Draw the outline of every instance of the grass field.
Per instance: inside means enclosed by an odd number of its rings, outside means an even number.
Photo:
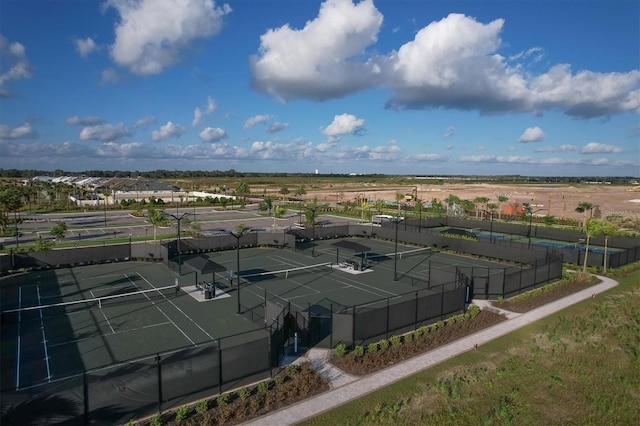
[[[607,293],[574,306],[481,347],[478,351],[470,352],[380,390],[365,397],[303,423],[310,426],[331,424],[350,425],[379,423],[388,424],[454,425],[459,424],[513,425],[524,424],[637,424],[640,420],[640,301],[640,270],[620,279],[620,285]]]

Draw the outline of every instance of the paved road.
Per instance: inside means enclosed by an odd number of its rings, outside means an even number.
[[[347,375],[339,370],[326,364],[325,360],[329,351],[314,350],[306,358],[311,361],[315,369],[330,381],[332,389],[320,395],[269,414],[244,424],[255,426],[292,425],[337,407],[428,368],[468,351],[478,344],[481,350],[482,345],[570,306],[616,286],[617,282],[608,278],[600,276],[602,283],[523,314],[511,314],[506,321],[411,359],[379,372],[360,378]],[[477,303],[489,308],[483,300]]]
[[[0,244],[7,246],[12,246],[31,243],[40,237],[44,239],[52,239],[50,231],[58,222],[63,221],[67,224],[68,230],[64,240],[70,241],[103,240],[113,238],[125,238],[129,236],[141,238],[153,238],[153,228],[144,217],[133,217],[128,210],[115,210],[95,211],[42,214],[22,214],[19,229],[20,235],[17,240],[13,237],[0,238]],[[212,235],[218,232],[233,230],[239,224],[243,224],[257,230],[268,230],[274,227],[278,229],[287,229],[300,220],[300,212],[294,209],[288,210],[282,218],[274,219],[259,211],[257,205],[248,205],[242,210],[216,210],[211,207],[196,207],[166,209],[167,213],[173,214],[179,217],[185,213],[189,214],[189,220],[197,220],[201,231],[205,235]],[[347,223],[348,219],[320,215],[317,221],[334,224]],[[158,229],[158,234],[176,234],[175,221],[171,221],[175,223],[164,229]]]

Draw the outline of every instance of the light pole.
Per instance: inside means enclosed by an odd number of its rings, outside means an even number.
[[[540,209],[533,211],[533,209],[530,204],[526,203],[522,203],[525,207],[525,211],[529,214],[530,218],[529,217],[528,236],[528,247],[530,250],[531,246],[531,238],[532,220],[533,214],[543,210],[546,210],[544,209]]]
[[[20,247],[19,246],[19,232],[18,225],[17,212],[18,211],[14,210],[14,220],[15,230],[16,244],[16,248]]]
[[[236,238],[237,242],[236,253],[236,274],[237,292],[238,296],[237,299],[237,314],[241,314],[241,309],[240,280],[240,257],[239,253],[240,247],[240,239],[250,231],[250,229],[240,225],[236,232],[230,231],[229,230],[228,234]]]
[[[398,247],[398,223],[403,220],[400,216],[397,215],[396,217],[391,219],[391,221],[395,223],[395,241],[394,262],[394,270],[393,281],[397,281],[397,269]]]
[[[107,226],[107,198],[105,194],[104,203],[104,223],[105,229]]]
[[[312,259],[315,255],[315,242],[314,244],[315,236],[315,221],[316,213],[319,207],[318,206],[314,206],[312,207],[306,207],[306,209],[312,213],[311,221],[312,231]]]
[[[129,233],[129,259],[133,258],[132,257],[132,234]]]
[[[177,222],[177,235],[178,233],[177,240],[178,261],[179,265],[179,275],[181,275],[181,250],[180,246],[181,232],[180,224],[182,219],[183,219],[190,214],[188,213],[183,213],[182,215],[178,216],[168,213],[165,212],[166,215],[171,217],[175,219]]]

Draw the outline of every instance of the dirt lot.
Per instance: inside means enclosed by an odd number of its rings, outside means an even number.
[[[498,204],[497,197],[502,194],[509,198],[506,204],[518,203],[520,205],[525,202],[530,203],[536,210],[540,210],[539,215],[550,215],[560,218],[582,218],[581,214],[574,211],[580,202],[588,202],[598,206],[603,218],[612,213],[618,213],[624,216],[640,215],[640,190],[633,191],[631,186],[623,186],[583,184],[577,186],[563,185],[511,185],[489,184],[450,184],[434,185],[420,184],[394,187],[362,183],[356,190],[351,182],[348,187],[343,188],[335,187],[311,191],[305,196],[310,199],[317,195],[319,202],[330,202],[347,201],[361,198],[392,201],[396,201],[396,193],[411,195],[416,187],[418,198],[425,201],[434,199],[443,200],[452,194],[462,199],[472,200],[477,197],[488,197],[492,203]]]

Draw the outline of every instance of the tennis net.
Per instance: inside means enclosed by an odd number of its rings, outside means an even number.
[[[145,302],[152,302],[156,300],[163,300],[170,296],[175,294],[176,286],[171,286],[161,287],[144,290],[111,293],[107,295],[93,298],[67,301],[63,302],[30,306],[21,306],[17,308],[8,309],[1,312],[3,323],[16,323],[29,318],[35,313],[39,316],[46,318],[57,317],[71,314],[96,308],[102,308],[106,306],[120,305]]]
[[[328,262],[319,264],[274,271],[267,271],[258,273],[244,274],[240,274],[240,278],[245,284],[257,282],[265,280],[276,279],[287,279],[306,274],[314,274],[327,272],[331,272],[332,268],[332,262]]]
[[[423,256],[427,254],[431,251],[431,248],[427,247],[423,248],[414,249],[402,252],[398,252],[398,259],[400,260],[418,256]],[[367,254],[366,259],[372,261],[376,261],[388,259],[393,259],[395,255],[395,251],[387,254]]]

